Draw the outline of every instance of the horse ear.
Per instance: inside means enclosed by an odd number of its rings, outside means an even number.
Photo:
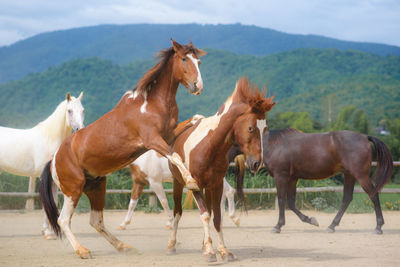
[[[207,53],[206,51],[196,48],[195,47],[195,52],[197,57],[200,58],[206,55]]]
[[[182,47],[179,43],[175,42],[171,37],[171,40],[173,47],[174,50],[177,54],[181,49],[182,51]]]
[[[71,101],[71,96],[69,92],[68,92],[66,96],[66,99],[68,102]]]
[[[78,98],[81,102],[83,96],[83,92],[82,90]]]

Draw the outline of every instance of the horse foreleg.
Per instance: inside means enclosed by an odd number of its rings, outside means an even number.
[[[301,221],[311,224],[315,226],[319,226],[318,222],[315,217],[311,217],[311,218],[305,215],[299,210],[297,208],[295,203],[296,199],[296,190],[297,180],[299,179],[291,179],[288,184],[287,195],[288,207],[299,217]]]
[[[44,220],[43,224],[42,233],[44,236],[46,240],[52,240],[56,239],[56,237],[54,233],[51,229],[49,225],[48,219],[45,213],[44,216]],[[52,183],[52,193],[56,206],[58,206],[58,187],[56,183]]]
[[[234,199],[235,189],[232,187],[230,185],[226,180],[224,177],[224,185],[223,196],[221,202],[221,211],[222,215],[221,219],[223,217],[225,209],[225,196],[228,201],[228,207],[229,213],[228,211],[229,216],[237,227],[241,226],[240,225],[240,219],[235,213],[235,204]],[[223,209],[222,208],[222,201],[224,202]]]
[[[125,230],[127,225],[131,223],[131,220],[135,209],[139,199],[143,191],[144,187],[145,186],[139,183],[138,183],[134,180],[133,184],[132,189],[131,197],[127,213],[125,218],[123,222],[120,224],[119,229],[121,230]]]
[[[182,215],[182,201],[183,185],[182,185],[174,179],[173,189],[174,207],[174,215],[172,227],[172,230],[168,244],[167,251],[168,254],[172,254],[176,252],[176,236],[179,222]]]
[[[190,173],[184,165],[180,156],[176,152],[172,153],[172,150],[162,137],[156,134],[148,134],[147,137],[143,139],[147,149],[152,149],[156,151],[169,160],[171,164],[177,167],[182,177],[185,180],[186,186],[189,190],[198,191],[200,190],[198,184],[193,178]]]
[[[132,247],[123,243],[113,235],[105,228],[103,216],[103,211],[105,204],[106,182],[106,177],[97,178],[93,181],[87,180],[85,186],[84,191],[87,196],[89,200],[91,205],[90,220],[90,225],[94,228],[112,245],[119,251],[124,252],[132,249]]]
[[[273,233],[280,233],[281,231],[281,227],[286,224],[285,223],[285,207],[287,192],[287,179],[283,176],[276,176],[275,179],[276,186],[277,190],[277,194],[279,210],[279,217],[277,225],[270,231]]]
[[[327,229],[327,231],[332,233],[335,232],[335,227],[339,224],[342,217],[345,211],[349,205],[353,198],[354,187],[355,183],[355,178],[351,175],[345,172],[344,177],[344,182],[343,197],[341,206],[337,214],[330,225]]]
[[[215,229],[216,229],[217,233],[218,246],[217,249],[220,254],[222,259],[224,260],[233,261],[234,257],[232,253],[228,251],[224,242],[223,234],[221,224],[221,211],[219,203],[221,202],[222,195],[223,191],[223,186],[219,186],[214,188],[211,193],[212,202],[212,206],[214,214],[213,220]]]
[[[207,209],[206,204],[204,200],[203,195],[201,191],[197,191],[193,192],[193,193],[195,200],[195,201],[200,211],[200,217],[201,221],[203,224],[204,231],[203,250],[203,255],[209,263],[210,262],[214,262],[218,259],[216,259],[216,255],[213,249],[212,245],[212,241],[210,235],[209,223],[210,219],[210,215]],[[221,215],[219,213],[219,219]],[[219,203],[216,205],[219,206]]]
[[[168,229],[172,229],[173,216],[171,211],[168,205],[168,201],[163,187],[161,182],[151,182],[150,185],[150,189],[152,189],[156,194],[162,206],[168,217],[168,220],[166,224],[166,228]]]

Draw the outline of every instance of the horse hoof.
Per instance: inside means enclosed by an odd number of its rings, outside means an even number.
[[[205,258],[207,262],[216,262],[217,260],[216,254],[209,253],[211,254],[205,254],[204,257]]]
[[[92,258],[91,253],[89,250],[83,247],[80,247],[75,253],[82,259],[90,259]]]
[[[176,253],[176,248],[174,247],[172,248],[168,248],[166,253],[168,254],[166,255],[175,255]]]
[[[126,230],[126,226],[124,225],[120,225],[118,229],[121,230]]]
[[[380,229],[375,229],[375,234],[380,235],[384,234],[382,233],[384,232]]]
[[[335,231],[335,229],[330,227],[329,226],[326,230],[327,233],[334,233]]]
[[[233,220],[234,224],[238,227],[240,227],[240,218],[234,218]]]
[[[274,234],[279,234],[281,231],[281,229],[275,228],[275,227],[271,229],[273,230],[269,231]]]
[[[54,235],[50,234],[45,234],[44,236],[46,240],[55,240],[58,238]]]
[[[172,225],[169,223],[168,222],[165,226],[166,229],[171,230],[173,229]]]
[[[224,255],[221,254],[221,256],[222,260],[226,262],[230,262],[235,261],[235,256],[231,253]]]
[[[123,243],[121,244],[117,247],[117,250],[122,253],[130,252],[137,253],[137,250],[131,246]]]
[[[320,227],[319,226],[319,224],[316,218],[315,217],[311,217],[310,220],[310,224],[316,226]]]

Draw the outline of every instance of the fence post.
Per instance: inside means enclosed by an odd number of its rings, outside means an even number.
[[[28,193],[33,193],[35,191],[36,179],[35,177],[30,177],[29,180]],[[33,198],[28,198],[26,202],[25,208],[27,211],[31,211],[34,210],[34,198],[32,197]]]
[[[157,199],[155,194],[154,193],[150,193],[149,196],[149,206],[152,207],[157,207]]]

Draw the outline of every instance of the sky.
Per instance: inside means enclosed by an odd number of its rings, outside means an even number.
[[[179,0],[166,1],[158,0],[62,0],[0,0],[0,46],[9,45],[40,33],[51,31],[105,24],[165,23],[170,24],[190,23],[211,24],[223,24],[240,23],[246,25],[254,25],[287,33],[304,34],[313,34],[345,40],[381,43],[400,46],[400,0],[259,0],[251,1],[241,0],[237,1],[227,0],[207,0],[201,1]]]

